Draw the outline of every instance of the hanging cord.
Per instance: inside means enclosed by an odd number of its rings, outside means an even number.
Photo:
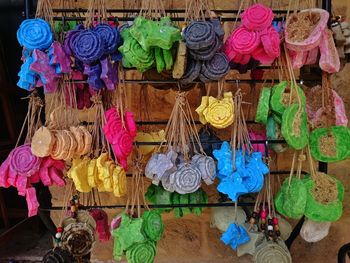
[[[97,23],[107,23],[108,21],[107,11],[106,4],[106,0],[89,0],[89,4],[86,15],[86,19],[84,24],[85,28],[89,28],[93,26],[95,19],[97,20]]]
[[[50,24],[51,28],[54,28],[53,16],[54,18],[52,7],[50,1],[51,0],[38,0],[37,5],[37,7],[35,15],[36,18],[41,18],[46,21]]]
[[[166,140],[161,143],[158,149],[159,152],[165,145],[167,150],[173,149],[183,155],[186,162],[188,162],[190,158],[190,147],[192,144],[192,150],[196,153],[200,153],[206,155],[201,144],[200,140],[194,119],[187,97],[187,92],[177,92],[175,103],[168,122],[165,131],[166,136]]]
[[[143,1],[142,2],[141,7],[139,15],[149,19],[159,20],[161,18],[166,16],[166,14],[164,4],[162,0],[145,0]]]
[[[240,89],[238,89],[235,94],[234,102],[235,118],[234,122],[232,126],[231,137],[231,141],[230,143],[232,148],[233,154],[233,171],[237,170],[235,164],[236,162],[236,151],[240,149],[245,159],[246,151],[249,156],[252,152],[253,148],[249,138],[249,134],[246,122],[242,105],[244,103],[242,94]]]
[[[34,133],[40,125],[41,123],[40,117],[43,105],[43,103],[41,99],[37,94],[35,91],[28,96],[21,99],[29,99],[27,113],[24,121],[19,135],[17,139],[15,147],[17,147],[23,135],[25,127],[27,127],[27,132],[25,138],[25,143],[30,143]]]
[[[140,149],[136,149],[136,153],[134,153],[133,167],[133,171],[131,187],[131,195],[129,195],[127,201],[125,209],[126,213],[130,213],[133,216],[136,208],[137,213],[137,217],[141,217],[141,208],[142,204],[145,209],[150,210],[150,209],[145,198],[144,177],[142,174],[143,170],[143,166],[142,165],[143,161],[143,157],[139,150]]]
[[[237,12],[235,20],[231,31],[230,34],[236,29],[237,21],[238,23],[238,18],[239,18],[243,8],[244,8],[245,2],[245,0],[240,0],[239,5],[238,12]]]
[[[212,14],[210,10],[209,0],[186,0],[185,22],[186,24],[189,22],[193,20],[205,20],[207,17],[212,18]]]

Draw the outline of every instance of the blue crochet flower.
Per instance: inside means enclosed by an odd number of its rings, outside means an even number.
[[[50,47],[54,39],[52,30],[49,24],[45,21],[39,18],[33,19],[27,19],[22,22],[17,32],[17,39],[20,45],[31,51],[35,49],[38,49],[43,51]]]

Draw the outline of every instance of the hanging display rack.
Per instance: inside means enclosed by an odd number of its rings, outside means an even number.
[[[53,17],[54,21],[69,21],[73,20],[78,21],[84,21],[86,17],[80,17],[66,16],[65,13],[85,13],[88,9],[77,8],[79,9],[53,9],[54,13],[60,15]],[[195,204],[174,204],[170,205],[166,204],[149,205],[150,208],[170,208],[193,207],[219,207],[234,206],[234,203],[231,202],[219,203]],[[62,207],[41,207],[39,210],[39,216],[45,225],[52,234],[55,235],[56,231],[55,225],[53,223],[48,212],[55,210],[62,210]],[[130,79],[126,79],[125,84],[169,84],[176,83],[179,81],[173,80],[152,80]],[[294,228],[290,236],[285,242],[289,249],[299,234],[304,221],[304,217],[302,217]],[[244,79],[240,80],[236,79],[225,79],[226,83],[275,83],[279,81],[272,79],[264,80]],[[139,13],[140,9],[107,9],[107,13],[114,15],[129,13]],[[33,6],[33,0],[24,0],[25,7],[24,14],[27,19],[32,16]],[[81,208],[82,209],[104,208],[107,209],[123,208],[126,206],[122,204],[115,205],[86,206]],[[252,140],[251,144],[259,144],[263,143],[267,145],[277,143],[285,143],[285,140]],[[288,10],[273,10],[274,13],[279,15],[274,17],[274,21],[283,21]],[[168,121],[149,121],[147,122],[136,122],[140,125],[165,125]],[[331,13],[331,0],[320,0],[322,8]],[[220,15],[218,17],[221,22],[240,21],[235,15],[230,17],[223,17]],[[213,10],[216,14],[238,14],[239,10],[229,10]],[[185,9],[167,9],[165,13],[172,14],[185,14]],[[115,21],[132,21],[135,17],[121,17],[116,18],[112,17],[107,20]],[[319,162],[319,171],[327,173],[327,163]],[[135,142],[136,145],[158,145],[162,142]],[[238,205],[246,207],[254,206],[254,202],[238,202]],[[271,174],[279,175],[280,174],[288,174],[290,171],[271,171]],[[173,21],[185,21],[185,17],[173,17]],[[217,140],[203,141],[203,143],[220,143],[223,141]],[[321,81],[321,79],[316,76],[312,79],[308,78],[307,81]],[[260,66],[259,69],[272,69],[268,66]],[[255,121],[247,121],[247,124],[255,124]],[[301,77],[297,82],[303,82],[302,76]],[[266,157],[268,157],[268,150],[266,150]],[[85,81],[76,81],[74,82],[81,83]],[[342,255],[346,254],[343,248]]]

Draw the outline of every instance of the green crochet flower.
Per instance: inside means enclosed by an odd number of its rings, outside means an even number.
[[[156,210],[145,211],[142,217],[143,219],[143,230],[146,235],[150,240],[155,241],[159,241],[161,238],[163,234],[164,230],[164,226],[160,212]]]
[[[156,247],[154,242],[149,241],[145,241],[145,242],[135,244],[126,251],[126,257],[128,261],[128,263],[153,263],[156,253]]]

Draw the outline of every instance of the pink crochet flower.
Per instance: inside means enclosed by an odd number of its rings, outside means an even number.
[[[125,131],[122,131],[114,135],[114,137],[112,143],[114,151],[117,157],[122,157],[120,158],[126,157],[132,152],[133,138],[129,133]]]
[[[229,39],[229,46],[235,51],[241,54],[250,54],[259,46],[260,42],[260,38],[258,33],[254,31],[247,30],[247,29],[243,27],[239,27],[234,31]]]
[[[0,169],[0,187],[4,187],[7,188],[11,185],[8,182],[8,176],[10,163],[10,159],[8,158],[1,164]]]
[[[253,51],[252,56],[254,59],[259,61],[263,64],[271,64],[275,59],[275,58],[268,55],[265,50],[263,46],[264,45],[260,45]]]
[[[254,4],[243,12],[241,16],[242,20],[242,25],[246,28],[250,30],[260,31],[265,29],[271,25],[273,18],[273,14],[272,9],[269,8],[261,4]]]
[[[112,146],[113,151],[117,159],[119,164],[125,169],[127,169],[127,158],[132,151],[133,145],[133,140],[136,135],[136,122],[135,124],[133,113],[128,111],[125,112],[123,117],[125,126],[123,128],[123,123],[121,118],[116,108],[114,107],[105,112],[106,122],[105,126],[103,127],[104,133],[108,141]]]
[[[276,58],[280,56],[280,38],[278,33],[273,26],[269,26],[268,28],[260,32],[261,40],[262,44],[267,55],[273,58]]]
[[[23,175],[29,177],[34,174],[39,170],[41,162],[41,159],[32,154],[31,148],[30,144],[25,144],[23,145],[18,147],[13,150],[10,162],[10,166],[12,170],[16,172],[19,175]]]

